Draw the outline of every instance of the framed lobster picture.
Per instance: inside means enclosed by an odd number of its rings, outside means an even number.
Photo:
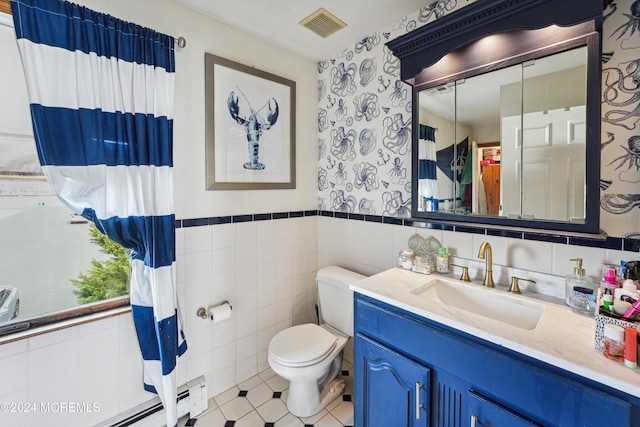
[[[296,83],[292,81],[261,70],[210,54],[205,52],[205,101],[207,190],[295,189],[295,113]]]

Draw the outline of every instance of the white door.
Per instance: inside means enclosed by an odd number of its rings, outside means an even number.
[[[567,109],[560,109],[543,112],[528,113],[523,116],[524,129],[522,133],[522,144],[519,139],[521,124],[520,116],[506,117],[502,119],[502,176],[503,188],[501,192],[503,215],[535,219],[574,221],[584,217],[585,167],[585,144],[586,130],[584,105]],[[521,171],[523,183],[521,193],[520,184]],[[520,201],[522,197],[522,212],[520,212]],[[519,155],[522,146],[522,159]]]

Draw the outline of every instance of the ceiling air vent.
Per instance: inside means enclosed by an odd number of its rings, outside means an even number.
[[[348,25],[322,7],[315,12],[300,22],[300,24],[323,38],[325,38]]]

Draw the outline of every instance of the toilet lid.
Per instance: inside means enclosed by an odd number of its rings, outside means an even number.
[[[280,332],[273,337],[269,345],[269,352],[272,358],[284,365],[295,366],[308,365],[324,359],[333,350],[336,345],[336,336],[321,327],[314,324],[309,323],[288,328]]]

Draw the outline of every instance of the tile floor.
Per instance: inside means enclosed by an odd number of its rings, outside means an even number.
[[[353,367],[351,363],[344,361],[342,375],[345,380],[345,390],[342,398],[338,398],[324,409],[314,416],[306,418],[298,418],[288,412],[286,405],[289,383],[269,369],[220,394],[209,400],[208,410],[193,419],[184,418],[180,420],[179,427],[197,426],[202,427],[340,427],[353,425],[353,404],[352,400],[353,380]]]

